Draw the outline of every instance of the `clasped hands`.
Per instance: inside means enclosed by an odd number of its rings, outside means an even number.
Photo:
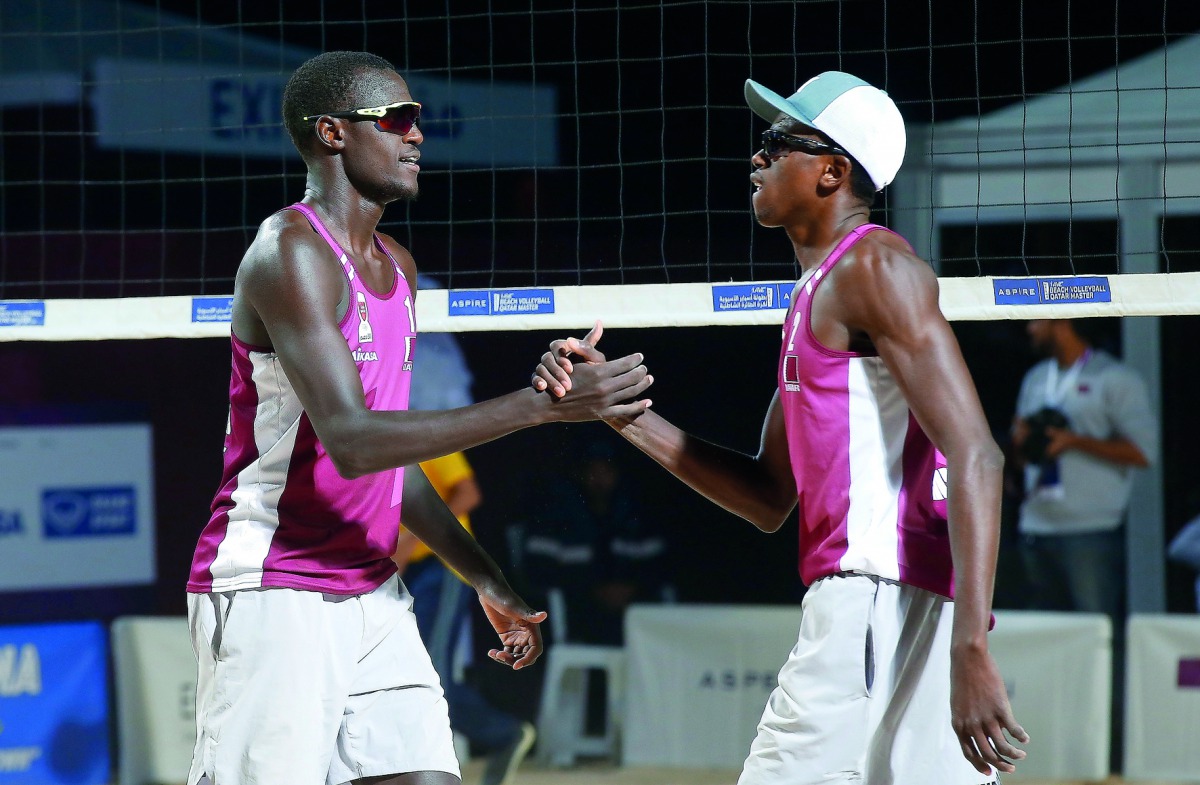
[[[603,334],[603,324],[599,320],[583,339],[570,337],[553,341],[532,375],[532,388],[539,392],[548,392],[559,406],[587,400],[594,416],[606,420],[627,417],[635,417],[653,405],[650,399],[636,399],[655,381],[643,364],[643,356],[638,352],[609,362],[596,346]],[[572,362],[572,356],[583,362]]]

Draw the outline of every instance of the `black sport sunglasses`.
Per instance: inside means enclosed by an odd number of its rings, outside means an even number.
[[[849,155],[845,150],[835,145],[829,144],[805,137],[796,136],[772,129],[768,129],[762,133],[762,150],[766,157],[772,160],[783,156],[792,151],[798,151],[811,155]]]
[[[382,106],[321,113],[303,117],[303,121],[314,121],[323,116],[348,119],[352,121],[374,120],[375,127],[381,131],[403,135],[407,134],[415,127],[419,127],[421,104],[417,102],[405,101]]]

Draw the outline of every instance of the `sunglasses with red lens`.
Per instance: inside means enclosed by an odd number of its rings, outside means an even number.
[[[374,120],[375,127],[381,131],[402,135],[408,134],[415,126],[419,129],[421,104],[417,102],[405,101],[382,106],[321,113],[303,117],[303,121],[314,121],[323,116],[348,119],[352,121]]]

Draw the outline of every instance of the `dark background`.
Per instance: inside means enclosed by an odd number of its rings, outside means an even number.
[[[392,60],[402,72],[554,83],[559,89],[562,166],[540,169],[424,170],[420,201],[389,208],[383,227],[412,249],[421,268],[453,287],[785,279],[796,275],[785,236],[755,226],[749,210],[748,161],[763,126],[742,103],[742,82],[749,76],[786,94],[819,70],[848,69],[889,90],[911,124],[975,116],[1108,68],[1200,29],[1200,4],[1180,0],[1092,3],[805,1],[538,4],[538,15],[500,3],[455,2],[453,17],[420,3],[216,3],[167,0],[136,5],[177,14],[198,30],[203,24],[317,50],[366,48]],[[0,117],[0,298],[229,293],[236,263],[262,217],[302,195],[300,162],[105,151],[93,146],[90,109],[81,107],[6,108]],[[155,434],[159,580],[153,587],[0,595],[0,622],[184,613],[183,581],[218,480],[227,404],[230,347],[221,339],[58,343],[0,343],[0,414],[10,424],[78,417],[149,419]],[[778,327],[647,329],[609,332],[604,343],[611,356],[641,350],[657,379],[652,395],[657,411],[699,436],[752,452],[774,384]],[[671,538],[671,574],[684,602],[785,603],[799,599],[795,524],[769,536],[705,502],[625,444],[617,453],[639,480],[647,513],[661,519]],[[558,475],[584,441],[608,435],[602,425],[572,425],[529,430],[469,451],[486,499],[473,518],[481,541],[506,564],[504,527],[525,515],[527,495]],[[1038,225],[1034,219],[1024,226],[957,229],[943,238],[944,264],[972,275],[987,261],[1021,265],[1027,255],[1057,255],[1066,270],[1116,272],[1118,236],[1113,225]],[[1189,357],[1199,331],[1194,317],[1164,317],[1163,401],[1168,537],[1199,510],[1191,451],[1200,427],[1190,399],[1200,380]],[[1033,362],[1020,321],[955,324],[997,439],[1003,443],[1022,372]],[[479,399],[520,388],[553,334],[536,332],[463,333]],[[1195,269],[1200,239],[1190,217],[1182,216],[1162,228],[1171,271]],[[1009,500],[996,606],[1021,607],[1021,575],[1012,559],[1012,508]],[[1171,611],[1191,610],[1191,574],[1172,565],[1167,602]],[[890,219],[885,195],[875,219]]]

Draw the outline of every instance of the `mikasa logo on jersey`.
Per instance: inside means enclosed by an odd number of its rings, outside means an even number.
[[[365,351],[360,349],[356,349],[351,353],[355,362],[377,362],[379,358],[377,352],[373,351]]]

